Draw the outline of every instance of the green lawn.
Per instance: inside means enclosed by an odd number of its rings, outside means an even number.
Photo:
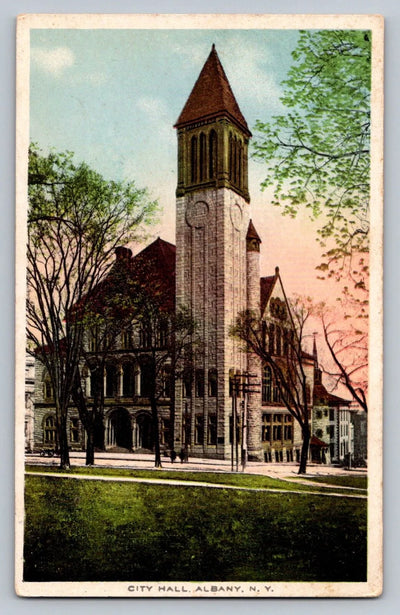
[[[307,479],[311,481],[334,485],[336,486],[349,487],[357,489],[368,489],[368,480],[366,475],[362,475],[360,476],[320,476],[316,477],[310,476],[302,476],[301,478]]]
[[[75,480],[28,475],[26,479],[25,563],[24,576],[26,581],[260,581],[364,581],[366,577],[366,501],[323,497],[317,495],[261,493],[176,486]]]
[[[309,485],[303,485],[299,483],[285,481],[264,476],[248,474],[244,473],[240,474],[225,472],[213,472],[161,470],[133,470],[118,468],[92,467],[74,467],[67,471],[68,473],[97,475],[121,477],[130,477],[157,480],[171,479],[185,481],[205,482],[215,484],[235,485],[240,487],[280,489],[287,490],[301,490],[328,493],[332,493],[333,489]],[[65,472],[54,466],[26,466],[27,472]],[[354,494],[358,494],[366,495],[362,492],[355,491]],[[335,491],[340,492],[340,487]]]

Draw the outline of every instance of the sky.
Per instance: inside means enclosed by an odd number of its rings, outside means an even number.
[[[252,132],[257,119],[264,121],[284,111],[280,98],[283,92],[281,83],[289,69],[299,33],[293,30],[111,30],[40,29],[31,31],[30,111],[30,138],[44,150],[73,151],[77,162],[83,160],[106,178],[132,180],[140,187],[148,187],[152,197],[158,199],[162,209],[160,223],[150,230],[150,241],[159,236],[175,244],[175,192],[177,176],[177,143],[174,125],[209,54],[214,43],[238,104]],[[333,300],[339,291],[327,282],[317,281],[316,267],[321,261],[321,249],[316,241],[316,223],[310,221],[305,212],[294,219],[283,217],[279,208],[271,205],[272,191],[261,191],[260,185],[265,176],[266,166],[249,158],[249,180],[251,216],[261,239],[261,275],[271,275],[278,264],[287,295],[311,295],[318,299]]]

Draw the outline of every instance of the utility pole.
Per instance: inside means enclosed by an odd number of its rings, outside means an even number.
[[[248,393],[257,393],[260,389],[260,382],[250,382],[258,376],[247,372],[239,373],[234,375],[232,383],[232,430],[231,453],[231,471],[238,471],[239,463],[239,440],[241,445],[241,457],[242,473],[245,469],[247,464],[247,431],[248,427],[247,404],[247,397]],[[243,393],[243,398],[240,405],[241,408],[240,417],[238,417],[238,413],[237,400],[239,391]],[[239,438],[239,427],[240,429],[240,438]]]

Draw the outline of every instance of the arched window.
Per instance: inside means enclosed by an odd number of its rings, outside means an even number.
[[[264,366],[263,370],[262,381],[262,402],[267,403],[271,401],[272,374],[270,366]]]
[[[45,418],[44,425],[44,444],[56,444],[56,420],[55,415],[50,415]]]
[[[204,181],[207,177],[207,154],[206,141],[206,137],[204,133],[200,133],[200,181]]]
[[[191,140],[191,181],[192,183],[196,183],[197,179],[197,137],[193,136]]]
[[[217,136],[215,131],[211,130],[209,137],[209,179],[215,179],[217,175]]]

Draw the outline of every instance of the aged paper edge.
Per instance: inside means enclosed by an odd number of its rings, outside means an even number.
[[[17,111],[16,134],[16,337],[15,391],[16,406],[15,427],[15,587],[17,595],[27,597],[173,597],[336,597],[375,597],[381,594],[383,585],[382,470],[383,314],[383,50],[384,20],[380,15],[276,15],[216,14],[180,15],[158,14],[26,14],[18,17],[17,28],[17,72],[16,91]],[[369,463],[368,536],[368,580],[364,583],[347,583],[267,582],[263,583],[215,582],[133,583],[123,582],[64,582],[30,583],[22,581],[24,505],[23,495],[24,479],[24,436],[25,320],[25,257],[27,209],[27,154],[29,142],[29,50],[30,30],[35,28],[182,29],[371,29],[373,33],[372,56],[371,141],[371,253],[369,376],[369,405],[375,410],[369,415],[368,438]]]

